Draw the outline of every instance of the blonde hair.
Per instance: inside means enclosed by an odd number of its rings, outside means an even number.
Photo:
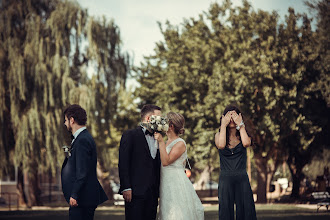
[[[169,112],[167,115],[167,117],[169,120],[169,126],[173,125],[174,129],[174,132],[179,135],[182,134],[184,134],[185,130],[184,127],[185,121],[184,116],[178,113],[173,112]]]

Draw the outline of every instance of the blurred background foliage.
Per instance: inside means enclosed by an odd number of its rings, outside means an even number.
[[[120,29],[113,20],[108,20],[104,17],[92,17],[74,1],[54,0],[50,1],[40,0],[2,0],[0,5],[0,169],[6,174],[14,165],[18,167],[17,184],[21,204],[41,205],[38,174],[48,172],[54,176],[64,160],[62,146],[69,144],[69,134],[64,130],[62,110],[69,104],[78,103],[88,111],[88,127],[96,141],[98,149],[98,176],[108,194],[112,196],[110,181],[117,173],[110,171],[117,167],[119,142],[123,131],[137,126],[139,121],[139,110],[145,103],[153,103],[162,107],[164,113],[175,110],[186,117],[186,132],[184,138],[188,145],[188,153],[192,167],[192,180],[199,184],[204,181],[217,180],[219,173],[219,156],[214,144],[214,135],[219,128],[219,120],[226,105],[236,103],[241,110],[249,133],[253,138],[254,146],[248,150],[249,159],[248,170],[252,184],[256,189],[259,203],[266,202],[270,184],[274,178],[289,177],[293,183],[292,198],[300,198],[300,183],[307,175],[314,180],[322,167],[329,166],[329,113],[330,101],[329,88],[330,84],[329,71],[329,0],[322,0],[306,3],[310,9],[309,14],[298,14],[290,7],[283,23],[276,12],[255,11],[247,0],[242,1],[242,6],[233,7],[229,0],[211,4],[207,12],[201,12],[198,19],[185,19],[181,25],[175,26],[168,22],[158,25],[164,39],[156,43],[153,55],[149,56],[138,66],[133,66],[131,58],[121,48]],[[135,78],[140,85],[136,89],[126,88],[128,78]],[[29,184],[29,195],[24,192],[23,173],[27,173]],[[288,172],[283,168],[282,164],[287,164]]]

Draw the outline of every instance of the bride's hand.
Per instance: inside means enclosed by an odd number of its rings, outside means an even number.
[[[154,137],[159,143],[162,142],[163,142],[163,138],[161,134],[157,132],[154,133]]]

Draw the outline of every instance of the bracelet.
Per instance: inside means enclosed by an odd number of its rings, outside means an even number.
[[[235,129],[240,130],[241,127],[245,127],[245,125],[243,121],[243,119],[240,124],[235,127],[237,128]]]

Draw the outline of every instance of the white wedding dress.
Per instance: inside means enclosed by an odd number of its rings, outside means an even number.
[[[160,183],[160,190],[159,213],[159,220],[204,220],[204,209],[201,202],[194,189],[192,184],[186,175],[184,171],[187,157],[187,149],[176,161],[171,164],[167,166],[161,166]],[[167,153],[169,153],[174,145],[180,141],[182,141],[186,145],[184,139],[178,138],[169,144],[166,148]]]

